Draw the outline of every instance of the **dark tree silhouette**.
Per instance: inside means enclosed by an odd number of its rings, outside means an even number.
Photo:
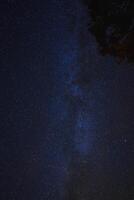
[[[100,51],[103,55],[109,54],[115,57],[120,61],[125,60],[125,59],[129,62],[134,62],[134,1],[132,0],[82,0],[82,1],[89,9],[89,14],[91,18],[91,23],[89,26],[89,28],[91,32],[95,37],[99,45]]]
[[[66,186],[65,200],[128,200],[128,199],[132,200],[133,198],[133,190],[132,186],[128,184],[126,186],[125,182],[122,182],[123,179],[118,176],[118,173],[115,169],[114,172],[116,174],[110,173],[109,169],[106,168],[107,164],[105,163],[101,163],[101,168],[97,167],[99,166],[94,166],[94,165],[91,161],[85,162],[83,161],[85,160],[79,160],[76,158],[70,167],[70,169],[69,173],[70,177]]]

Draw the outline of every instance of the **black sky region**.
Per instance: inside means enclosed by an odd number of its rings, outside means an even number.
[[[0,200],[134,200],[134,183],[133,179],[134,171],[134,147],[133,149],[134,130],[134,64],[126,61],[118,62],[114,56],[108,54],[102,55],[99,49],[99,45],[95,36],[90,32],[89,27],[92,22],[89,9],[82,1],[76,0],[47,0],[43,1],[21,0],[1,0],[0,5],[0,88],[1,93],[0,98]]]

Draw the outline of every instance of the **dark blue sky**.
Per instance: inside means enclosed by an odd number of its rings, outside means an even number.
[[[3,200],[70,200],[91,200],[112,199],[132,200],[134,196],[133,189],[133,182],[132,178],[134,165],[133,156],[134,151],[133,147],[134,115],[133,111],[134,107],[133,101],[134,99],[134,71],[133,64],[131,65],[124,63],[119,64],[110,56],[102,57],[99,53],[95,39],[90,33],[88,29],[89,18],[86,7],[76,0],[72,2],[67,0],[62,1],[58,0],[42,1],[35,2],[31,1],[18,1],[12,0],[1,2],[1,9],[0,36],[1,44],[0,53],[1,57],[0,78],[1,83],[0,86],[1,91],[0,106],[0,181],[0,199]]]

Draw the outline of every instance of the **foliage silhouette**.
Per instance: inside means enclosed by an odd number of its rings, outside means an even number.
[[[94,35],[99,46],[100,52],[104,55],[109,54],[115,57],[120,61],[126,60],[129,62],[134,62],[134,1],[132,0],[82,0],[82,1],[88,8],[89,14],[91,18],[91,22],[89,26],[90,31]]]

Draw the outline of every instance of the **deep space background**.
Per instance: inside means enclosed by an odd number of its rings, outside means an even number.
[[[30,0],[1,0],[0,5],[0,98],[0,200],[134,200],[134,150],[133,146],[134,132],[134,64],[123,61],[119,63],[110,55],[102,56],[99,51],[95,37],[90,32],[88,26],[91,20],[86,7],[80,0],[40,0],[36,1]]]

